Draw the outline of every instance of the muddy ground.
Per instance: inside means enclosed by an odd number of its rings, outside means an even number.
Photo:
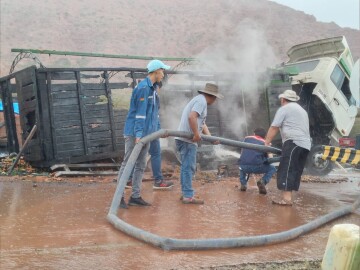
[[[331,222],[312,232],[285,243],[261,247],[199,251],[164,251],[128,236],[112,227],[107,221],[106,217],[116,186],[114,176],[66,177],[56,178],[51,174],[40,175],[40,172],[25,172],[11,177],[0,176],[0,217],[1,229],[0,236],[2,269],[197,269],[319,269],[329,233],[333,225],[344,223],[360,224],[360,210]],[[131,209],[119,211],[118,216],[125,221],[138,227],[162,236],[182,239],[191,238],[217,238],[269,234],[294,228],[345,205],[350,205],[360,194],[360,174],[355,170],[341,171],[334,171],[327,177],[304,176],[293,207],[274,206],[271,202],[271,197],[279,195],[273,178],[268,187],[268,195],[259,195],[256,185],[256,177],[251,178],[248,190],[240,193],[237,177],[218,177],[217,172],[198,172],[195,178],[194,185],[198,195],[205,199],[205,204],[200,206],[184,205],[179,201],[180,191],[176,167],[171,178],[176,184],[171,191],[152,191],[151,175],[147,173],[144,180],[142,193],[144,198],[153,204],[148,208],[129,207]],[[126,199],[130,197],[130,191],[126,190]]]

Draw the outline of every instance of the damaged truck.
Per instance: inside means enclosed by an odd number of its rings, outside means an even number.
[[[285,90],[292,88],[300,97],[299,104],[308,112],[312,145],[308,158],[306,166],[307,173],[318,175],[324,175],[331,171],[333,162],[321,159],[322,145],[338,145],[340,139],[349,135],[351,131],[358,113],[359,99],[359,60],[355,65],[350,50],[350,49],[344,36],[324,39],[297,45],[289,49],[288,54],[289,60],[275,70],[271,70],[257,78],[264,83],[258,87],[258,103],[256,109],[251,102],[254,96],[254,92],[249,93],[246,89],[236,89],[232,91],[233,85],[239,85],[233,78],[242,79],[246,74],[240,74],[222,82],[225,74],[218,74],[212,78],[208,76],[207,78],[218,84],[224,90],[225,100],[217,102],[215,106],[210,106],[207,121],[210,131],[216,135],[239,140],[251,133],[257,126],[269,127],[280,104],[277,96]],[[207,145],[199,148],[199,154],[200,164],[209,165],[214,158],[214,153],[210,151],[214,147]],[[239,118],[246,118],[242,123],[242,133],[234,133],[235,125],[228,120],[228,115],[235,115]],[[175,98],[179,101],[177,91],[173,92],[165,86],[167,90],[162,92],[166,100]],[[274,146],[281,147],[281,139],[279,135],[274,142]],[[232,106],[230,110],[222,110],[223,106]],[[189,98],[193,96],[188,92]],[[166,107],[165,103],[165,109],[174,105]],[[205,150],[207,146],[210,150]]]
[[[331,170],[332,162],[328,160],[321,159],[322,145],[338,145],[340,139],[349,135],[353,127],[358,112],[359,100],[359,59],[355,64],[345,37],[341,36],[297,45],[291,48],[288,52],[289,60],[283,67],[284,71],[288,73],[291,79],[292,89],[296,91],[300,98],[299,104],[308,112],[310,125],[310,130],[312,141],[312,147],[307,164],[307,168],[310,172],[318,174],[326,174]]]
[[[279,107],[278,95],[287,89],[292,88],[301,96],[300,103],[309,114],[311,135],[313,145],[307,165],[308,172],[315,174],[327,174],[331,169],[331,162],[320,159],[321,145],[326,144],[336,145],[340,138],[349,134],[355,120],[359,98],[359,87],[350,87],[352,80],[359,81],[358,74],[352,74],[354,65],[350,50],[344,37],[336,37],[293,46],[288,53],[289,61],[281,66],[256,75],[224,72],[173,70],[167,72],[161,92],[161,122],[163,128],[176,129],[184,105],[208,82],[217,83],[225,94],[224,100],[208,108],[207,124],[212,135],[239,140],[251,133],[255,126],[269,127],[276,111]],[[3,109],[3,123],[0,127],[4,136],[0,144],[0,150],[6,153],[19,152],[20,145],[26,140],[35,124],[38,128],[23,153],[24,159],[37,167],[47,167],[60,163],[83,163],[123,156],[124,150],[123,127],[132,90],[140,80],[148,76],[145,69],[127,67],[115,68],[51,68],[32,66],[0,78],[0,97]],[[214,169],[223,162],[216,155],[216,147],[204,143],[199,147],[198,160],[201,166],[207,169]],[[246,76],[257,77],[256,89],[239,88],[239,82]],[[162,145],[163,149],[176,156],[172,141],[168,140]],[[14,113],[14,103],[19,105],[19,115]],[[281,147],[280,136],[275,146]],[[236,117],[229,117],[230,113]]]

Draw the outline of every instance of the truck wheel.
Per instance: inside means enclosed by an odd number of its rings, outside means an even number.
[[[326,175],[331,171],[333,167],[333,163],[329,160],[323,160],[321,157],[323,150],[321,145],[316,145],[311,148],[311,149],[308,155],[305,169],[312,175]]]

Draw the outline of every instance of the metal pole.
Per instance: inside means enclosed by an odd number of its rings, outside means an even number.
[[[166,61],[196,61],[196,59],[194,58],[180,57],[163,57],[147,56],[125,55],[112,54],[94,53],[77,52],[67,51],[48,50],[30,49],[14,48],[10,50],[13,52],[26,53],[43,54],[54,55],[77,56],[90,57],[113,58],[129,59],[142,60],[152,60],[156,59]]]

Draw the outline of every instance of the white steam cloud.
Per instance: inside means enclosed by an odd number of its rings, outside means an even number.
[[[242,21],[231,34],[224,32],[220,37],[218,42],[212,46],[207,47],[204,51],[197,56],[206,68],[214,71],[239,73],[236,77],[229,77],[227,82],[221,89],[225,99],[218,101],[218,108],[222,116],[226,116],[227,125],[233,132],[235,136],[241,137],[252,131],[247,129],[251,120],[251,115],[258,107],[259,93],[263,90],[266,80],[263,76],[267,68],[275,66],[278,62],[272,48],[267,41],[266,36],[261,27],[252,21]],[[220,25],[226,25],[228,21],[223,21]]]
[[[215,42],[207,47],[199,54],[195,56],[199,61],[196,66],[192,65],[190,69],[199,71],[222,72],[225,74],[218,82],[221,93],[226,97],[222,100],[219,100],[212,106],[219,110],[221,118],[219,120],[224,129],[219,133],[228,138],[241,139],[253,131],[247,129],[257,124],[253,122],[251,115],[258,109],[259,96],[267,80],[264,76],[265,72],[269,67],[273,67],[279,62],[276,58],[272,48],[267,40],[266,35],[261,26],[252,21],[244,20],[239,23],[236,28],[231,28],[234,24],[227,17],[218,22],[217,27],[214,31]],[[162,126],[165,128],[177,128],[179,123],[182,111],[189,99],[184,97],[184,93],[179,89],[179,94],[169,100],[166,100],[166,109],[162,113]],[[185,76],[181,78],[174,76],[168,80],[169,85],[178,85],[190,84],[189,78]],[[207,120],[208,126],[212,120],[208,109],[208,115]],[[205,81],[201,86],[197,85],[199,89],[205,86]],[[189,71],[189,65],[183,69]],[[166,91],[166,85],[163,90]]]

